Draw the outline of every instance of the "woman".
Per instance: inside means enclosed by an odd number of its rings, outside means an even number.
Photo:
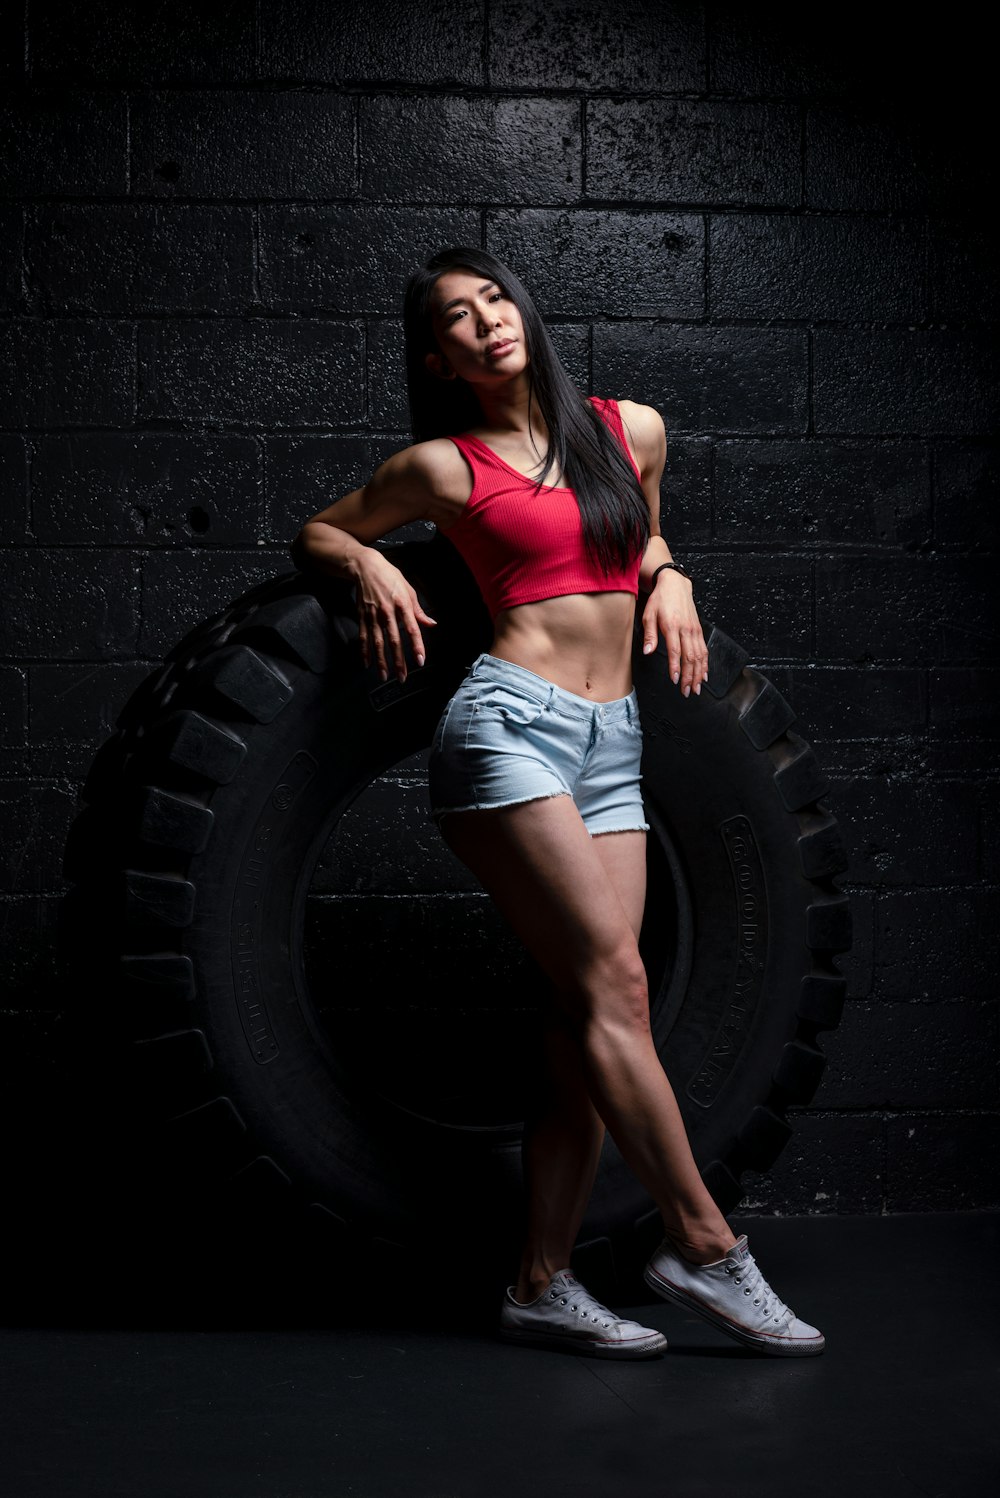
[[[409,521],[431,520],[465,556],[494,618],[494,637],[451,699],[435,731],[429,763],[431,810],[447,844],[471,870],[552,981],[552,1000],[541,1030],[549,1089],[523,1140],[527,1227],[517,1282],[506,1291],[498,1332],[509,1339],[602,1357],[652,1357],[667,1346],[661,1333],[621,1319],[590,1296],[567,1268],[596,1173],[605,1128],[662,1213],[665,1237],[644,1271],[652,1290],[702,1315],[741,1342],[773,1354],[821,1353],[824,1337],[792,1314],[765,1282],[742,1236],[737,1239],[699,1177],[674,1095],[652,1043],[646,978],[637,943],[645,899],[647,824],[639,791],[641,732],[630,661],[638,587],[649,595],[641,616],[645,654],[665,640],[671,678],[685,699],[707,680],[707,651],[688,578],[659,533],[659,487],[667,452],[663,420],[653,408],[628,401],[585,400],[572,384],[523,285],[511,270],[485,251],[457,247],[435,255],[408,282],[404,313],[413,444],[383,462],[367,483],[306,522],[292,549],[296,564],[351,578],[357,586],[362,660],[405,681],[407,642],[419,667],[424,661],[422,630],[435,626],[407,580],[373,541]]]

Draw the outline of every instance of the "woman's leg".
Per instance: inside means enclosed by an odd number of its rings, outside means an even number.
[[[575,1054],[586,1091],[625,1159],[660,1208],[666,1230],[689,1258],[702,1263],[720,1258],[734,1242],[733,1233],[705,1187],[691,1153],[677,1104],[652,1042],[645,975],[637,945],[634,887],[638,839],[611,833],[602,840],[622,844],[617,850],[606,850],[588,832],[571,797],[559,796],[489,810],[450,813],[440,825],[447,843],[483,884],[517,935],[552,980],[572,1045],[561,1050],[566,1097],[573,1097],[571,1057]],[[596,1131],[591,1125],[589,1145],[576,1154],[577,1187],[561,1197],[564,1209],[575,1211],[588,1166],[593,1180]],[[543,1125],[540,1152],[545,1175],[546,1129]],[[548,1140],[560,1137],[549,1121]]]
[[[587,1090],[579,1048],[567,1019],[554,1002],[545,1012],[542,1043],[545,1060],[541,1091],[534,1114],[526,1122],[522,1153],[525,1188],[526,1226],[515,1296],[523,1302],[534,1298],[548,1283],[554,1272],[569,1265],[597,1171],[606,1128]],[[623,907],[637,939],[641,928],[646,892],[645,832],[636,831],[595,835],[591,841]]]
[[[587,1091],[578,1049],[567,1019],[553,1004],[543,1018],[542,1046],[545,1058],[534,1112],[526,1119],[522,1153],[524,1183],[525,1227],[514,1297],[523,1303],[535,1298],[559,1269],[569,1267],[573,1249],[592,1190],[606,1128]]]

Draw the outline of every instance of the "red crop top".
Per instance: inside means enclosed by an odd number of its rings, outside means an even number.
[[[625,571],[613,570],[606,576],[585,550],[581,515],[574,491],[569,487],[545,485],[536,495],[533,481],[508,464],[479,439],[468,434],[450,437],[468,461],[473,471],[472,496],[453,524],[441,532],[453,542],[475,577],[492,618],[504,608],[572,593],[622,591],[637,594],[641,556],[636,556]],[[640,481],[641,475],[628,448],[617,400],[589,398],[604,421],[619,438]]]

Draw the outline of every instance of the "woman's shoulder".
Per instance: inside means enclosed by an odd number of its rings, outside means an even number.
[[[665,429],[663,417],[655,407],[643,404],[627,399],[619,399],[616,403],[623,420],[627,422],[633,432],[651,434],[662,433]]]
[[[614,401],[631,442],[641,469],[644,474],[666,447],[665,424],[659,411],[654,407],[626,399],[620,399]]]
[[[665,430],[662,415],[655,407],[636,402],[630,399],[592,396],[590,400],[598,409],[609,407],[616,407],[623,420],[627,422],[631,430],[641,432],[646,431],[653,432]]]
[[[417,442],[396,452],[386,463],[393,469],[393,477],[418,484],[422,491],[431,496],[446,500],[467,500],[470,485],[467,464],[459,449],[450,437],[441,436]]]

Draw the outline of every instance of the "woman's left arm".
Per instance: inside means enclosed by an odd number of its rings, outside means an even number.
[[[647,498],[650,514],[650,541],[642,560],[639,577],[639,588],[649,595],[642,615],[644,655],[656,649],[658,637],[662,633],[667,649],[669,674],[674,682],[680,684],[682,695],[700,694],[702,683],[708,679],[708,651],[693,598],[693,583],[682,574],[672,569],[661,570],[650,592],[650,581],[657,566],[673,559],[659,526],[660,486],[666,459],[666,434],[663,420],[656,408],[622,400],[619,408],[642,475],[642,486]]]

